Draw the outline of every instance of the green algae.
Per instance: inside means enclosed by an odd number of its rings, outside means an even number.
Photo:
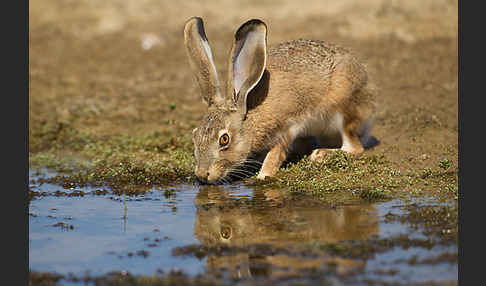
[[[29,159],[30,168],[35,169],[46,167],[65,174],[52,177],[48,181],[52,183],[59,183],[63,185],[75,186],[96,185],[124,185],[128,184],[137,185],[169,184],[189,181],[192,177],[193,161],[190,138],[179,134],[171,135],[166,133],[153,132],[136,136],[121,135],[107,138],[90,134],[77,134],[76,144],[68,144],[61,149],[54,147],[47,151],[30,154]],[[62,151],[65,149],[71,150],[70,152]]]
[[[391,164],[384,153],[356,157],[341,151],[337,151],[326,156],[322,162],[311,162],[307,156],[297,163],[291,164],[286,168],[280,170],[274,179],[268,180],[268,184],[280,188],[286,188],[294,192],[300,192],[311,193],[324,200],[332,201],[346,201],[354,199],[359,199],[370,202],[385,200],[395,197],[423,194],[424,190],[432,194],[440,195],[445,198],[457,199],[458,191],[457,179],[458,171],[450,166],[444,170],[444,168],[427,168],[405,172],[397,169]]]

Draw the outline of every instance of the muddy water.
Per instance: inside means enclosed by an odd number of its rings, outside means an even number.
[[[333,270],[334,279],[341,283],[359,283],[369,279],[392,282],[457,281],[457,263],[444,262],[434,263],[410,263],[411,258],[420,261],[429,257],[436,257],[446,252],[452,253],[457,252],[457,246],[409,247],[405,249],[398,246],[366,258],[338,257],[310,251],[316,246],[344,241],[359,241],[391,237],[403,234],[420,239],[426,238],[419,229],[414,229],[406,224],[384,222],[384,216],[389,213],[400,214],[403,202],[396,200],[382,203],[345,206],[330,208],[309,197],[272,189],[256,190],[242,184],[222,186],[203,186],[183,185],[161,189],[154,188],[139,196],[118,196],[105,187],[106,193],[99,192],[100,188],[85,188],[65,189],[57,185],[41,184],[31,181],[30,189],[42,193],[31,201],[29,207],[29,268],[34,271],[81,275],[88,273],[93,276],[103,275],[112,271],[125,271],[135,275],[152,275],[160,271],[181,270],[189,275],[204,274],[230,279],[283,279],[308,277],[316,273]],[[35,180],[39,175],[31,172],[31,179]]]

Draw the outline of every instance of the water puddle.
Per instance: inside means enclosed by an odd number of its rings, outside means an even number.
[[[304,277],[331,276],[342,284],[359,284],[366,280],[411,282],[436,281],[457,281],[457,262],[444,261],[424,263],[428,258],[457,252],[457,245],[435,245],[428,247],[413,245],[409,247],[395,246],[368,256],[330,255],[323,251],[324,247],[344,241],[358,241],[377,240],[406,235],[410,239],[427,239],[420,231],[400,222],[384,222],[388,213],[401,214],[403,202],[396,200],[382,203],[336,207],[327,207],[309,197],[272,189],[255,190],[242,184],[223,186],[201,186],[183,185],[161,189],[153,188],[142,195],[134,196],[116,195],[107,188],[78,188],[66,189],[57,185],[35,183],[36,178],[53,175],[30,172],[30,189],[41,194],[30,201],[29,210],[29,268],[33,271],[78,275],[103,275],[113,271],[124,271],[136,275],[150,275],[162,271],[180,270],[189,275],[203,274],[230,279],[296,279]]]

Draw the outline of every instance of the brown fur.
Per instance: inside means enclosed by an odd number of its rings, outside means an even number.
[[[233,170],[239,170],[239,166],[252,154],[267,153],[258,177],[273,176],[285,159],[294,140],[306,136],[315,136],[322,144],[326,139],[342,144],[341,149],[354,154],[361,154],[364,149],[360,142],[359,136],[366,136],[371,124],[374,107],[372,90],[367,86],[368,80],[365,68],[350,51],[340,46],[321,41],[302,39],[282,43],[266,51],[266,24],[257,20],[251,20],[241,26],[235,37],[229,63],[229,71],[224,102],[214,106],[209,105],[210,111],[194,134],[195,149],[199,152],[196,170],[202,166],[204,170],[196,173],[202,181],[215,182],[223,178]],[[218,151],[218,133],[223,127],[229,131],[233,146]],[[313,151],[310,159],[317,160],[330,150],[339,150],[322,148]],[[240,89],[233,84],[242,73],[245,80]],[[218,120],[210,122],[207,116],[213,116],[216,111]],[[244,52],[238,53],[246,41],[250,43]],[[210,98],[216,95],[202,95]],[[188,48],[189,52],[198,48]],[[206,86],[214,86],[217,84],[206,84]],[[205,72],[213,69],[206,67]],[[218,100],[207,100],[212,103]]]

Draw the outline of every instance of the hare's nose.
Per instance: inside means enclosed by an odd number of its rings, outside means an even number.
[[[208,178],[210,174],[209,171],[200,170],[200,169],[196,171],[196,175],[200,181],[207,182]]]
[[[204,174],[204,171],[201,175],[201,178],[205,180],[203,181],[207,181],[210,174],[209,172],[205,172]]]

